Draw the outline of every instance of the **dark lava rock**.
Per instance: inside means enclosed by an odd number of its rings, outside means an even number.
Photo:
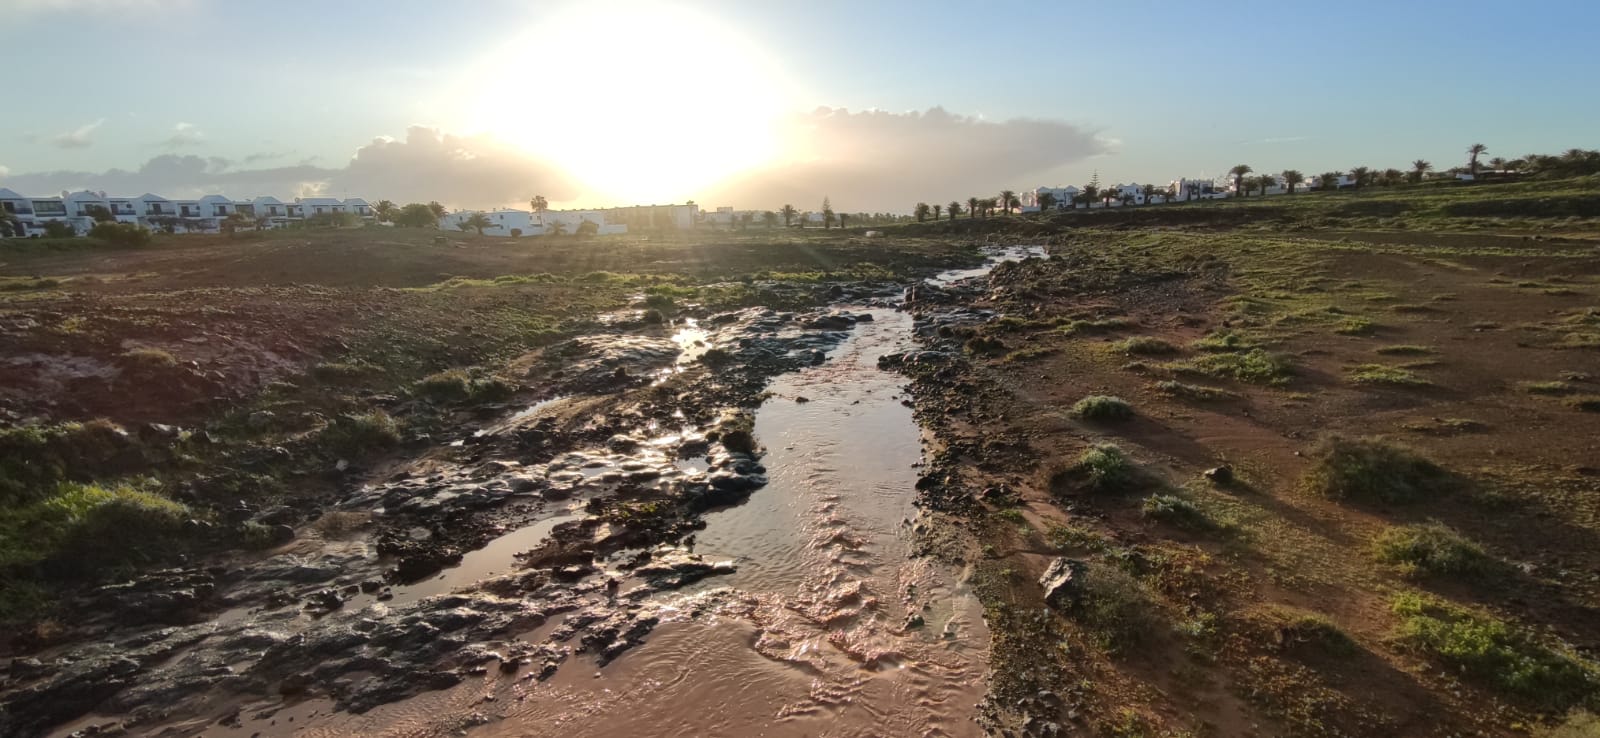
[[[1218,485],[1227,485],[1233,482],[1235,478],[1232,468],[1227,465],[1223,465],[1207,470],[1203,474],[1207,479]]]

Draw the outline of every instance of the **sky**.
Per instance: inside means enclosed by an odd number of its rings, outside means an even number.
[[[0,7],[0,60],[10,72],[0,94],[0,185],[36,196],[85,187],[116,195],[355,196],[478,208],[523,205],[535,194],[574,207],[695,201],[705,207],[816,209],[825,195],[841,211],[909,211],[914,204],[1089,181],[1163,183],[1179,177],[1215,177],[1242,162],[1262,172],[1406,167],[1419,157],[1443,168],[1460,164],[1472,142],[1506,157],[1600,146],[1600,55],[1593,54],[1600,4],[1589,0],[1512,3],[1471,0],[1085,3],[643,0],[593,2],[229,2],[201,0],[6,0]]]

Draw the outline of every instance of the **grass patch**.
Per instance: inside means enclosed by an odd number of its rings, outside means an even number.
[[[1224,331],[1210,334],[1191,343],[1191,347],[1198,351],[1211,352],[1234,352],[1257,348],[1257,344],[1249,341],[1240,334],[1230,331]]]
[[[318,438],[326,447],[341,455],[358,456],[393,447],[401,440],[398,422],[381,410],[374,410],[370,413],[341,415],[319,431]]]
[[[1091,630],[1103,646],[1112,651],[1120,651],[1136,644],[1159,627],[1158,607],[1146,589],[1136,578],[1119,568],[1103,562],[1089,562],[1084,569],[1080,595],[1069,609],[1073,619]]]
[[[1584,412],[1600,413],[1600,396],[1584,396],[1580,397],[1573,397],[1566,400],[1566,404],[1574,409]]]
[[[1178,353],[1179,347],[1163,339],[1145,336],[1139,336],[1126,339],[1113,345],[1116,350],[1129,354],[1140,355],[1168,355]]]
[[[1159,381],[1154,385],[1155,389],[1165,394],[1184,399],[1209,402],[1238,398],[1237,394],[1224,390],[1170,380]]]
[[[1092,395],[1083,398],[1073,405],[1072,411],[1074,415],[1085,420],[1101,422],[1110,421],[1124,421],[1132,418],[1135,414],[1131,406],[1125,401],[1114,396]]]
[[[1391,527],[1378,536],[1373,543],[1375,557],[1381,562],[1398,566],[1405,576],[1480,576],[1493,573],[1497,562],[1479,545],[1442,523],[1431,522],[1423,524],[1407,525]]]
[[[1143,516],[1188,530],[1205,530],[1215,527],[1214,522],[1196,505],[1192,501],[1170,494],[1154,494],[1145,499],[1141,507]]]
[[[1525,382],[1518,385],[1522,390],[1530,394],[1553,396],[1565,395],[1577,392],[1578,388],[1565,382],[1557,381],[1546,381],[1544,382]]]
[[[1092,334],[1098,334],[1130,329],[1137,327],[1137,322],[1127,318],[1118,317],[1084,320],[1073,320],[1061,326],[1057,330],[1067,335]]]
[[[1286,356],[1257,349],[1241,353],[1220,353],[1197,357],[1188,361],[1168,364],[1166,368],[1177,373],[1229,379],[1262,384],[1280,384],[1286,382],[1293,373],[1292,360]]]
[[[86,482],[94,478],[131,472],[143,465],[143,457],[137,445],[123,429],[104,419],[83,423],[73,422],[54,425],[24,425],[0,430],[0,508],[26,504],[47,496],[58,484],[68,481]]]
[[[1350,317],[1339,322],[1333,329],[1336,334],[1351,336],[1369,336],[1376,332],[1379,326],[1369,319],[1362,317]]]
[[[1057,349],[1046,347],[1032,347],[1010,352],[1003,357],[1002,361],[1008,363],[1013,363],[1045,357],[1056,353]]]
[[[1496,618],[1415,593],[1404,593],[1394,599],[1390,608],[1400,621],[1398,636],[1402,643],[1454,666],[1469,676],[1519,698],[1553,709],[1565,709],[1592,699],[1596,692],[1597,678],[1594,666],[1563,648],[1551,648],[1537,642],[1528,632]]]
[[[516,391],[512,385],[496,377],[475,379],[466,370],[452,369],[430,375],[418,381],[412,388],[417,397],[436,403],[488,402],[500,401],[508,398]]]
[[[1571,349],[1591,349],[1600,348],[1600,333],[1567,333],[1557,345],[1558,348]]]
[[[1350,373],[1351,381],[1360,384],[1369,384],[1416,387],[1431,386],[1431,382],[1406,369],[1400,367],[1377,364],[1364,364],[1353,368]]]
[[[41,564],[61,574],[88,575],[152,560],[172,549],[183,524],[191,516],[188,508],[147,488],[130,484],[105,486],[67,482],[56,486],[48,496],[25,505],[0,509],[0,571]]]
[[[175,367],[178,363],[176,359],[171,353],[161,349],[145,347],[126,350],[121,354],[121,358],[133,367],[140,369],[165,369]]]
[[[1396,345],[1385,346],[1377,348],[1375,352],[1381,355],[1406,356],[1415,356],[1430,355],[1435,352],[1431,347],[1419,345],[1400,344]]]
[[[1102,444],[1086,450],[1072,466],[1052,474],[1049,487],[1059,494],[1074,486],[1080,486],[1098,494],[1115,494],[1128,491],[1135,487],[1139,481],[1137,471],[1131,460],[1116,445]]]
[[[320,381],[330,384],[349,384],[359,382],[367,378],[382,374],[383,368],[363,362],[325,362],[313,366],[310,372],[313,377]]]
[[[1439,466],[1407,449],[1378,439],[1348,439],[1333,437],[1324,442],[1316,454],[1318,460],[1306,474],[1305,481],[1310,489],[1329,498],[1369,502],[1402,504],[1438,498],[1459,486],[1453,476]]]
[[[1006,345],[999,339],[987,336],[977,336],[967,340],[963,347],[967,354],[973,356],[995,356],[1004,354],[1007,350]]]

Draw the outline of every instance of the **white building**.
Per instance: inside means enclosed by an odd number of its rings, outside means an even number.
[[[1226,188],[1218,186],[1214,180],[1206,179],[1193,179],[1181,178],[1169,183],[1169,191],[1175,193],[1174,202],[1183,202],[1192,200],[1219,199],[1228,197],[1230,193]]]
[[[1042,196],[1049,194],[1054,209],[1061,210],[1074,208],[1076,200],[1081,191],[1076,186],[1065,187],[1038,187],[1032,190],[1025,190],[1020,195],[1021,209],[1023,213],[1037,212],[1041,209],[1039,203]]]
[[[220,194],[189,200],[173,200],[151,193],[136,197],[109,197],[103,192],[82,191],[46,197],[31,197],[0,187],[0,210],[21,226],[6,229],[20,237],[44,236],[48,222],[63,222],[79,235],[86,235],[97,222],[95,216],[109,214],[114,221],[176,232],[218,232],[224,225],[223,221],[236,213],[252,220],[260,228],[285,227],[319,214],[347,213],[367,221],[375,217],[370,205],[363,199],[308,198],[288,204],[269,196],[236,201]]]

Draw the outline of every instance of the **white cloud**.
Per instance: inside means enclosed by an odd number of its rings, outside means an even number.
[[[86,148],[93,145],[92,134],[105,123],[105,119],[101,118],[91,123],[85,124],[75,129],[58,134],[50,138],[51,143],[59,148],[68,149]]]
[[[827,195],[836,209],[848,211],[908,211],[915,201],[945,202],[974,195],[989,196],[1003,188],[1020,189],[1056,170],[1109,150],[1111,142],[1088,130],[1060,121],[1029,119],[994,121],[951,113],[937,106],[926,111],[901,113],[824,108],[792,118],[788,147],[794,154],[788,161],[747,174],[712,191],[712,201],[773,210],[787,201],[802,209],[816,209]]]
[[[201,144],[205,139],[204,133],[191,123],[180,122],[175,125],[172,135],[161,143],[164,147],[173,149]]]
[[[0,165],[0,179],[8,175],[10,171],[9,168],[3,165]]]
[[[124,12],[161,11],[178,9],[192,4],[192,0],[11,0],[7,12],[18,15],[43,14],[62,12]]]
[[[241,168],[228,159],[171,153],[155,156],[134,170],[115,168],[101,172],[53,171],[1,175],[4,186],[27,194],[86,189],[130,196],[150,192],[176,198],[222,193],[235,197],[325,195],[338,197],[359,196],[372,200],[389,199],[404,202],[437,200],[450,206],[485,207],[522,203],[534,194],[543,194],[557,202],[577,195],[569,177],[543,162],[498,140],[481,136],[463,137],[420,126],[410,128],[404,141],[381,138],[359,149],[344,167],[323,167],[308,163],[277,167]]]

